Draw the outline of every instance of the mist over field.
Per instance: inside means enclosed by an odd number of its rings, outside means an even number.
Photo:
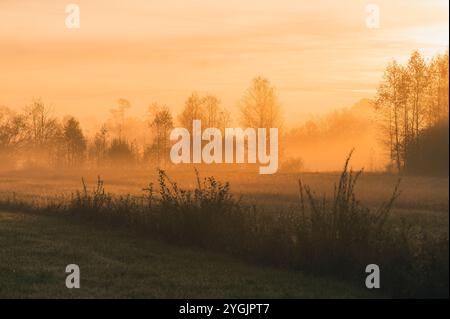
[[[112,2],[80,0],[65,11],[50,1],[0,1],[0,247],[0,290],[0,298],[419,298],[448,298],[449,174],[449,62],[447,1],[384,1],[374,7],[355,0],[333,2],[286,1],[144,1]],[[64,268],[71,263],[82,268],[82,288],[66,288]],[[368,289],[365,267],[374,264],[381,268],[382,286]],[[267,175],[259,169],[270,164],[264,158],[277,162]],[[227,128],[236,133],[227,145]],[[184,160],[176,165],[174,157]]]

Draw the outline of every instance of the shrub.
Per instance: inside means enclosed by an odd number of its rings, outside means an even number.
[[[235,200],[232,194],[228,183],[223,184],[212,177],[201,180],[196,170],[196,188],[192,190],[185,190],[180,188],[177,183],[172,181],[163,170],[159,170],[160,197],[156,208],[159,217],[158,231],[165,237],[171,240],[176,240],[205,247],[217,247],[228,248],[233,245],[233,241],[239,240],[243,237],[239,234],[245,217],[243,213],[244,209],[239,200]]]
[[[300,219],[297,233],[302,265],[309,269],[316,269],[320,266],[325,271],[344,273],[353,272],[357,269],[364,269],[376,251],[379,243],[387,234],[386,222],[395,199],[399,195],[397,184],[390,199],[375,212],[365,207],[356,199],[355,186],[362,171],[355,173],[348,168],[351,157],[351,152],[346,161],[338,183],[335,187],[334,195],[331,201],[324,197],[318,198],[310,188],[299,181],[300,205]]]

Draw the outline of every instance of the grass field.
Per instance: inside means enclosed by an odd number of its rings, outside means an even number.
[[[96,182],[97,176],[101,176],[109,192],[139,194],[148,183],[157,181],[157,169],[137,170],[108,169],[86,170],[55,170],[41,170],[0,171],[0,195],[15,193],[31,197],[52,195],[64,193],[69,194],[74,191],[81,188],[81,177],[85,178],[87,182],[92,184]],[[286,206],[298,203],[298,193],[297,182],[300,176],[305,183],[318,192],[332,194],[333,190],[333,184],[338,181],[340,172],[332,173],[279,173],[272,175],[260,175],[255,172],[237,169],[228,169],[214,170],[200,166],[199,170],[202,177],[214,175],[218,180],[230,182],[233,193],[244,196],[245,201],[263,206]],[[400,209],[412,209],[448,212],[449,202],[448,192],[449,188],[448,178],[440,177],[404,176],[401,183],[402,194],[396,202],[396,207]],[[356,189],[358,197],[368,206],[377,206],[382,201],[389,197],[398,179],[396,175],[369,172],[362,175]],[[169,169],[168,174],[182,186],[191,188],[195,186],[195,177],[194,168],[189,169]]]
[[[50,170],[16,171],[0,172],[0,198],[10,197],[13,193],[18,197],[27,200],[36,200],[64,194],[68,196],[72,193],[82,188],[81,179],[83,176],[90,187],[94,187],[98,175],[104,180],[107,191],[116,194],[142,194],[142,189],[150,183],[157,183],[157,170],[114,170],[100,169],[98,170],[56,171]],[[237,197],[242,196],[244,202],[268,210],[287,209],[298,204],[298,180],[301,176],[304,183],[310,185],[313,190],[320,194],[333,195],[333,184],[338,181],[340,173],[318,173],[261,175],[246,171],[234,170],[210,170],[201,168],[200,173],[202,177],[213,175],[219,180],[231,182],[231,190]],[[448,234],[449,212],[449,179],[445,177],[404,176],[401,180],[400,189],[401,193],[393,209],[393,218],[403,218],[412,224],[422,226],[435,232]],[[361,176],[356,189],[356,194],[364,205],[370,207],[377,207],[389,197],[398,179],[395,175],[376,173],[365,173]],[[195,188],[195,174],[193,169],[169,170],[169,175],[182,187]]]
[[[316,277],[296,271],[291,271],[249,264],[228,256],[168,245],[139,237],[130,232],[97,227],[67,221],[64,217],[15,213],[0,212],[0,298],[331,298],[380,297],[364,288],[355,286],[333,279]],[[66,289],[65,284],[65,266],[74,262],[80,266],[81,280],[81,289]]]
[[[367,291],[361,279],[361,286],[340,281],[333,277],[314,276],[297,271],[266,267],[259,264],[246,262],[227,255],[165,244],[120,228],[113,229],[92,224],[76,222],[59,215],[0,212],[0,261],[0,297],[127,297],[174,298],[224,297],[229,298],[278,298],[381,297]],[[68,195],[82,188],[81,177],[85,177],[89,188],[93,188],[98,174],[104,179],[106,190],[114,194],[142,194],[142,189],[150,183],[157,183],[157,174],[153,171],[124,170],[56,171],[0,171],[0,199],[14,197],[28,201],[43,201],[54,196]],[[270,176],[260,176],[250,172],[233,170],[211,171],[201,169],[200,173],[203,177],[214,175],[217,179],[230,182],[232,192],[238,197],[242,195],[244,203],[257,205],[259,209],[267,212],[284,210],[299,205],[298,181],[299,177],[318,194],[333,195],[333,185],[339,180],[339,173],[278,174]],[[402,178],[400,187],[401,193],[392,210],[392,221],[403,221],[432,235],[448,237],[449,227],[448,178],[407,176]],[[367,173],[362,176],[356,188],[357,197],[367,207],[377,207],[388,199],[397,181],[397,176],[385,174]],[[71,290],[65,289],[65,266],[71,263],[80,264],[82,276],[82,290]],[[195,188],[194,170],[171,170],[168,174],[183,187]]]

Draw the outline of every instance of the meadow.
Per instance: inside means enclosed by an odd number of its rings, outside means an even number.
[[[0,251],[0,298],[337,298],[380,297],[380,295],[344,281],[328,277],[307,275],[297,271],[254,265],[232,257],[221,254],[209,253],[196,249],[176,246],[138,236],[132,231],[112,229],[80,223],[68,222],[66,218],[55,216],[0,212],[0,237],[2,244]],[[65,268],[68,262],[77,262],[81,269],[81,289],[68,290],[65,286]]]
[[[141,194],[144,187],[151,183],[158,183],[158,173],[156,169],[102,169],[53,170],[47,169],[37,169],[10,171],[0,171],[0,196],[6,196],[14,193],[18,196],[26,198],[45,198],[64,194],[69,195],[82,187],[81,178],[85,178],[86,184],[95,185],[98,175],[104,182],[109,192],[117,194]],[[271,208],[285,208],[298,203],[298,179],[300,178],[318,193],[332,195],[334,185],[338,180],[341,172],[327,172],[285,173],[281,172],[273,175],[260,175],[253,171],[236,168],[211,169],[206,166],[197,168],[202,177],[213,176],[222,181],[226,181],[231,184],[233,193],[237,196],[242,196],[245,202]],[[449,182],[448,177],[419,176],[402,176],[401,181],[401,195],[397,200],[394,210],[400,215],[404,213],[433,215],[441,213],[443,218],[448,215],[449,199]],[[358,198],[368,206],[377,206],[390,195],[399,177],[394,174],[366,172],[360,177],[356,191]],[[165,171],[182,187],[193,189],[196,185],[194,166],[187,168],[169,169]]]
[[[77,238],[74,242],[82,241],[86,231],[94,238],[107,231],[109,240],[121,233],[123,243],[107,250],[120,255],[123,246],[139,241],[169,252],[194,249],[205,261],[219,254],[224,260],[222,267],[229,267],[236,262],[269,274],[269,292],[260,294],[249,285],[241,292],[227,290],[219,282],[211,297],[261,296],[266,297],[371,297],[375,296],[420,297],[441,297],[449,281],[442,276],[443,271],[448,273],[448,178],[436,177],[402,176],[395,200],[389,209],[389,231],[378,227],[378,220],[367,213],[365,207],[373,211],[390,201],[399,177],[395,175],[376,173],[363,173],[345,196],[358,198],[353,202],[347,199],[336,201],[350,215],[342,222],[352,227],[339,226],[342,233],[347,232],[347,241],[327,237],[329,215],[328,208],[320,206],[314,214],[320,217],[317,224],[324,229],[318,231],[298,223],[298,213],[306,200],[300,201],[299,177],[312,199],[326,195],[332,202],[334,189],[342,177],[342,173],[317,173],[258,175],[249,170],[199,168],[200,178],[214,176],[213,182],[201,188],[194,169],[170,169],[165,172],[166,198],[148,212],[144,201],[149,191],[158,193],[161,186],[161,173],[151,170],[37,170],[0,172],[0,197],[3,211],[17,211],[4,215],[31,212],[24,220],[26,232],[36,233],[35,224],[44,230],[54,226],[55,242],[68,240],[60,227],[76,227],[80,233],[71,235]],[[390,270],[389,279],[395,281],[399,274],[404,277],[387,290],[371,294],[364,288],[363,273],[351,276],[366,259],[380,257]],[[11,260],[13,268],[25,266],[18,264],[22,257],[10,258],[21,245],[12,243],[2,259]],[[301,276],[298,290],[287,283],[271,282],[277,276]],[[174,284],[171,291],[159,295],[189,297],[206,296],[199,291],[184,295],[179,285]],[[292,241],[300,240],[316,247],[312,250],[293,248]],[[349,285],[341,291],[324,284],[327,277],[333,285]],[[123,265],[123,278],[131,276],[136,280],[128,265]],[[19,277],[5,279],[11,287],[20,285]],[[15,229],[9,227],[3,218],[3,237]],[[42,246],[35,249],[58,252],[58,248]],[[349,249],[348,243],[362,240],[363,244]],[[114,290],[97,293],[91,296],[114,295]],[[159,296],[153,293],[139,289],[143,296]],[[9,236],[20,238],[29,235],[19,232]],[[298,237],[291,240],[290,234],[299,230]],[[46,210],[33,209],[38,206],[52,208]],[[25,289],[24,296],[36,294]],[[98,176],[101,176],[101,190],[98,189]],[[419,282],[410,284],[419,273]],[[362,253],[366,250],[375,250],[374,254]],[[402,239],[406,233],[413,241]],[[216,181],[230,182],[230,191],[227,185]],[[68,203],[61,206],[53,204],[59,202]],[[252,224],[258,224],[259,229],[254,230]],[[310,283],[306,289],[303,279]],[[80,177],[84,177],[85,191]],[[121,293],[116,292],[116,296],[128,296]],[[272,285],[281,285],[278,291]],[[140,265],[148,262],[140,259]],[[54,258],[61,258],[57,252]],[[439,287],[432,286],[438,281]],[[324,258],[328,254],[334,258]]]
[[[0,298],[75,297],[152,298],[449,298],[449,84],[448,1],[413,1],[407,7],[385,0],[365,8],[360,1],[333,2],[291,1],[222,1],[188,0],[176,6],[166,1],[115,1],[106,11],[101,0],[59,9],[49,0],[27,5],[13,1],[0,1],[0,25],[5,24],[2,64],[0,110]],[[65,266],[73,263],[81,265],[82,289],[70,290],[64,286]],[[367,285],[367,265],[381,270],[381,288]]]
[[[82,188],[82,176],[88,185],[94,186],[99,175],[103,181],[108,191],[115,194],[142,194],[142,189],[150,183],[157,183],[158,174],[156,169],[146,170],[139,169],[123,170],[110,169],[84,170],[27,170],[0,172],[0,198],[14,196],[28,200],[40,200],[63,195],[67,196]],[[286,209],[298,205],[298,179],[302,178],[303,182],[320,194],[332,195],[334,184],[339,180],[340,172],[330,173],[280,173],[273,175],[260,175],[248,170],[230,169],[212,170],[205,167],[200,168],[201,177],[214,176],[219,180],[230,182],[231,190],[236,197],[242,197],[242,201],[250,205],[256,205],[267,210]],[[445,177],[413,176],[402,176],[400,187],[401,193],[394,205],[392,216],[396,218],[405,218],[410,222],[440,232],[448,233],[449,191],[449,180]],[[369,207],[377,207],[390,196],[399,176],[390,174],[368,172],[361,175],[355,192],[359,200]],[[194,168],[188,169],[170,169],[166,172],[182,187],[193,189],[196,185]]]

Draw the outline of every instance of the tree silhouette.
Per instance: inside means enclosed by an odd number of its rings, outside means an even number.
[[[154,130],[155,134],[152,145],[149,151],[156,154],[156,158],[158,166],[162,163],[165,167],[167,160],[167,156],[169,147],[169,143],[170,131],[173,127],[173,119],[169,109],[167,106],[161,106],[154,104],[150,107],[150,111],[152,115],[152,119],[150,123],[150,127]]]
[[[117,136],[119,139],[123,139],[126,134],[125,121],[125,114],[128,109],[131,108],[131,104],[128,100],[121,98],[117,101],[118,104],[117,108],[111,110],[112,120],[112,130],[116,132]]]
[[[108,131],[106,125],[102,125],[102,126],[99,131],[95,134],[93,142],[91,146],[90,147],[89,153],[90,157],[94,160],[97,167],[101,166],[101,165],[105,164],[107,148],[108,148],[108,144],[107,139]]]
[[[411,56],[406,66],[399,65],[395,61],[388,65],[377,92],[375,107],[379,112],[386,143],[389,147],[391,158],[399,172],[410,172],[419,170],[424,171],[424,162],[432,163],[434,154],[430,154],[430,149],[448,149],[448,143],[444,144],[447,139],[442,138],[442,132],[448,125],[448,77],[448,53],[436,56],[433,60],[427,63],[418,51],[414,51]],[[430,147],[424,144],[430,144],[431,136],[435,136],[440,146]],[[440,129],[431,129],[437,125]]]
[[[203,123],[205,119],[205,112],[203,103],[203,99],[196,93],[192,93],[186,101],[182,112],[179,116],[179,121],[182,127],[187,128],[192,134],[193,126],[193,120],[202,120]]]
[[[241,122],[243,126],[255,128],[280,128],[282,124],[281,109],[276,93],[275,88],[270,84],[269,80],[261,77],[257,77],[252,82],[249,88],[242,99],[241,104]]]
[[[68,167],[76,167],[82,164],[85,158],[86,148],[87,143],[79,123],[74,117],[70,117],[65,124],[63,130],[63,138],[66,151],[66,159]]]
[[[53,116],[50,108],[44,104],[41,99],[34,99],[32,104],[26,107],[24,111],[25,129],[27,144],[27,150],[30,156],[28,156],[27,160],[39,165],[45,165],[50,162],[57,150],[61,136],[61,126],[57,119]]]
[[[13,111],[6,107],[0,106],[0,160],[3,166],[8,165],[14,165],[14,158],[18,153],[22,149],[26,142],[26,136],[25,131],[26,125],[24,117],[21,115],[15,114]]]

